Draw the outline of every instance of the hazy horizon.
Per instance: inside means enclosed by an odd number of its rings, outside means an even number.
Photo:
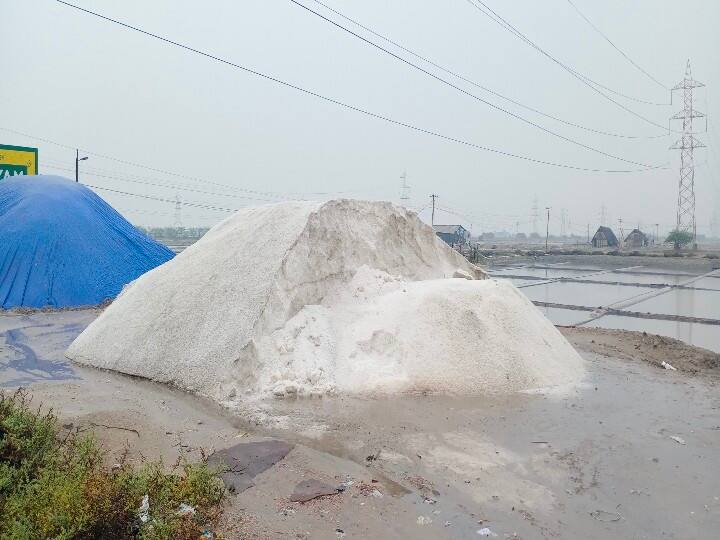
[[[444,2],[322,0],[325,4],[464,77],[546,113],[596,130],[647,138],[631,139],[607,136],[568,126],[511,104],[455,78],[453,84],[559,134],[635,162],[670,167],[627,174],[579,171],[536,164],[472,148],[375,119],[180,49],[48,0],[0,0],[5,26],[2,37],[5,73],[0,143],[39,147],[41,173],[74,176],[74,147],[93,152],[80,169],[83,182],[133,195],[96,191],[136,225],[171,226],[175,213],[173,200],[216,208],[181,207],[184,226],[209,226],[229,215],[226,210],[283,199],[347,197],[400,201],[400,175],[406,170],[413,209],[429,206],[431,192],[438,195],[436,223],[461,223],[476,233],[503,230],[532,233],[534,197],[539,208],[538,231],[544,233],[545,207],[551,207],[550,234],[560,234],[562,208],[567,210],[567,232],[583,235],[599,225],[602,204],[606,207],[606,224],[616,229],[620,217],[628,230],[639,225],[652,233],[656,222],[664,232],[674,226],[680,154],[667,148],[677,139],[607,101],[463,0]],[[535,159],[597,169],[638,169],[642,167],[601,155],[554,137],[458,92],[340,30],[289,1],[216,2],[212,7],[191,2],[76,0],[79,5],[357,107],[451,137]],[[720,2],[640,0],[636,2],[573,0],[580,10],[637,64],[670,88],[682,80],[688,57],[696,79],[708,85],[696,92],[697,108],[708,115],[708,132],[697,135],[709,148],[696,150],[697,232],[707,235],[715,212],[715,235],[720,234],[720,132],[712,120],[720,117],[720,101],[711,98],[720,86]],[[556,58],[605,86],[645,100],[666,102],[670,94],[635,68],[584,21],[566,0],[505,2],[483,1]],[[620,104],[664,127],[682,105],[677,92],[671,106],[647,105],[612,95]],[[414,62],[422,62],[343,20],[312,0],[300,2]],[[146,165],[156,170],[130,166],[95,154]],[[12,130],[65,145],[60,146],[7,131]],[[449,80],[450,76],[424,63],[425,68]],[[420,217],[431,220],[426,207]],[[706,129],[702,118],[696,130]]]

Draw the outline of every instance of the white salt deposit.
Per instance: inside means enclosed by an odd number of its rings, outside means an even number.
[[[134,281],[70,347],[66,355],[76,361],[173,384],[221,400],[278,395],[341,393],[365,394],[416,391],[475,394],[517,391],[573,383],[583,377],[581,358],[549,321],[513,285],[484,279],[486,275],[448,247],[410,211],[385,203],[341,200],[324,203],[291,202],[242,210],[217,226],[202,239],[174,259]]]

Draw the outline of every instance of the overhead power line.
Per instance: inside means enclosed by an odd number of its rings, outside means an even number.
[[[524,117],[505,109],[470,92],[437,75],[381,46],[305,5],[297,0],[289,0],[294,4],[304,9],[336,27],[413,68],[446,85],[490,107],[555,137],[595,153],[634,165],[655,168],[662,167],[646,164],[631,160],[612,154],[569,137],[564,136]]]
[[[63,0],[55,0],[59,3],[74,9],[172,45],[232,67],[325,101],[370,117],[377,119],[421,133],[476,149],[518,159],[537,164],[541,164],[566,169],[590,172],[619,173],[630,173],[651,170],[650,168],[634,169],[604,169],[578,166],[539,159],[473,143],[459,138],[450,136],[401,121],[367,110],[315,92],[278,78],[247,67],[170,39],[70,3]]]
[[[111,156],[91,151],[85,148],[80,148],[80,151],[97,158],[104,159],[122,164],[192,181],[198,183],[206,184],[220,187],[225,189],[269,197],[280,200],[290,198],[297,196],[319,196],[354,193],[359,193],[359,191],[308,192],[276,192],[251,190],[227,184],[220,183],[212,181],[199,177],[187,175]],[[57,146],[75,151],[77,146],[70,145],[34,135],[24,132],[0,126],[0,130]],[[88,171],[93,171],[93,168],[87,168]],[[94,169],[102,171],[104,169]]]
[[[582,12],[572,0],[567,0],[568,2],[580,16],[592,28],[601,36],[618,52],[630,63],[641,72],[654,82],[669,92],[669,88],[664,84],[654,77],[634,61],[622,50],[604,33]]]
[[[184,206],[214,210],[228,212],[234,212],[238,210],[236,209],[216,206],[198,203],[194,203],[175,199],[168,199],[118,190],[89,184],[82,184],[93,189],[94,189],[130,196],[168,203],[174,204],[180,204]]]
[[[509,32],[561,67],[582,83],[590,88],[595,92],[630,114],[656,127],[667,130],[668,128],[646,117],[624,105],[600,90],[600,88],[617,95],[636,102],[653,105],[667,106],[671,103],[660,103],[648,101],[632,97],[612,89],[595,81],[564,63],[549,53],[531,40],[524,34],[494,11],[481,0],[464,0],[469,4]]]
[[[153,182],[134,179],[118,175],[109,175],[98,173],[91,173],[93,177],[119,180],[125,182],[133,183],[176,190],[192,192],[216,196],[265,202],[278,202],[274,200],[258,198],[248,196],[233,194],[212,192],[186,187],[180,185],[164,184]],[[53,169],[73,172],[74,169],[60,167],[52,165],[46,166]]]
[[[82,152],[91,156],[116,162],[122,164],[172,176],[225,188],[248,193],[269,196],[277,195],[275,193],[255,191],[215,182],[201,178],[187,175],[158,168],[91,151],[84,148],[79,148]],[[75,151],[77,147],[34,135],[24,132],[0,126],[0,130],[43,142]]]
[[[510,103],[545,117],[564,124],[573,127],[594,133],[613,137],[631,139],[652,139],[666,137],[667,132],[660,135],[642,136],[620,134],[592,128],[576,123],[572,122],[544,112],[506,96],[441,65],[426,57],[408,48],[388,37],[380,33],[318,0],[313,1],[336,15],[409,54],[446,73]]]

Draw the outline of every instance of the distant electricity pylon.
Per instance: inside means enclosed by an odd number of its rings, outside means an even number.
[[[400,177],[401,181],[402,181],[401,185],[400,196],[400,205],[406,208],[409,204],[410,198],[410,187],[407,183],[407,176],[405,170]]]
[[[533,234],[537,234],[537,230],[539,215],[539,211],[537,195],[536,197],[535,195],[532,210],[532,214]]]
[[[600,224],[601,226],[605,226],[607,221],[607,209],[604,203],[601,205],[600,216]]]
[[[173,228],[182,228],[182,207],[181,200],[179,194],[176,194],[175,199],[174,219]]]
[[[693,118],[705,117],[706,115],[694,109],[693,96],[693,89],[705,86],[704,84],[693,79],[691,71],[690,61],[688,59],[684,80],[673,87],[672,91],[683,90],[683,110],[672,116],[670,120],[682,120],[682,136],[670,149],[680,149],[681,162],[678,197],[678,202],[676,228],[681,231],[691,232],[693,239],[692,244],[696,247],[696,229],[694,179],[694,149],[706,146],[694,136],[693,127]]]

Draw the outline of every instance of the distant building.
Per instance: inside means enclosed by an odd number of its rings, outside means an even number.
[[[637,228],[631,231],[627,236],[625,240],[625,246],[629,248],[637,248],[644,247],[649,245],[649,240],[647,236]]]
[[[433,225],[433,228],[437,236],[451,246],[461,246],[467,244],[470,238],[470,233],[461,225]]]
[[[617,238],[614,233],[610,228],[604,226],[600,226],[596,232],[592,239],[592,246],[596,248],[613,247],[617,247],[619,244]]]

